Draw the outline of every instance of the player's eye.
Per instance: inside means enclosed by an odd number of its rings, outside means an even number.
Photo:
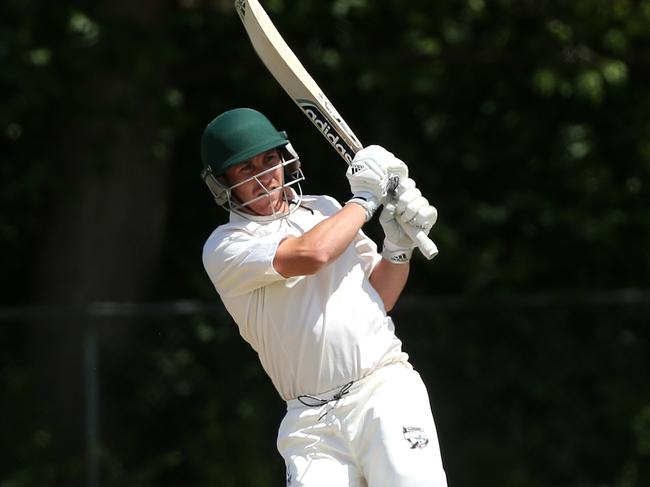
[[[240,169],[240,174],[246,175],[251,173],[252,171],[252,164],[248,163],[246,164],[244,164]]]
[[[264,161],[267,166],[271,166],[276,164],[279,162],[279,158],[277,154],[273,153],[271,154],[266,155]]]

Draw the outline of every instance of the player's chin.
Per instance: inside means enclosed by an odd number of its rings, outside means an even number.
[[[272,188],[262,193],[251,195],[249,202],[246,206],[249,212],[255,214],[262,216],[272,215],[281,212],[285,204],[285,200],[283,192],[280,188]]]
[[[255,214],[262,216],[267,216],[272,215],[277,212],[279,207],[280,207],[279,202],[274,201],[270,198],[263,198],[248,206],[250,207],[248,208]]]

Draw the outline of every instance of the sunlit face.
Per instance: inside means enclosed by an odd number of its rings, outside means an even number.
[[[278,149],[272,149],[255,156],[248,160],[227,169],[224,175],[234,195],[238,201],[245,205],[241,210],[258,215],[271,215],[275,212],[282,212],[286,210],[286,202],[283,189],[284,175],[283,161]]]

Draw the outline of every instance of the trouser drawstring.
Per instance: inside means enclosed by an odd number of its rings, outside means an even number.
[[[301,395],[297,396],[297,400],[304,405],[308,407],[320,407],[330,403],[334,403],[318,418],[319,421],[335,408],[342,397],[347,394],[354,383],[354,380],[347,383],[329,399],[320,398],[316,396],[308,395]]]

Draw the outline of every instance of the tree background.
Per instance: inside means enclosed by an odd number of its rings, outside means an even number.
[[[409,285],[394,314],[400,337],[429,388],[450,486],[645,486],[650,482],[650,334],[648,327],[650,256],[650,0],[459,0],[402,2],[395,0],[267,0],[263,4],[282,34],[364,144],[383,144],[408,163],[415,180],[440,211],[432,236],[442,252],[431,263],[416,256]],[[304,162],[307,192],[348,198],[343,164],[266,71],[253,50],[229,0],[68,1],[5,0],[0,6],[0,260],[3,286],[0,331],[0,487],[79,485],[128,486],[282,486],[283,466],[273,442],[284,407],[216,295],[200,263],[201,247],[212,229],[227,218],[200,182],[199,140],[204,126],[221,111],[238,106],[256,107],[287,132]],[[98,353],[98,445],[88,445],[88,339],[96,340]],[[367,231],[378,240],[382,230],[372,221]],[[88,474],[93,458],[98,464],[98,478]]]

